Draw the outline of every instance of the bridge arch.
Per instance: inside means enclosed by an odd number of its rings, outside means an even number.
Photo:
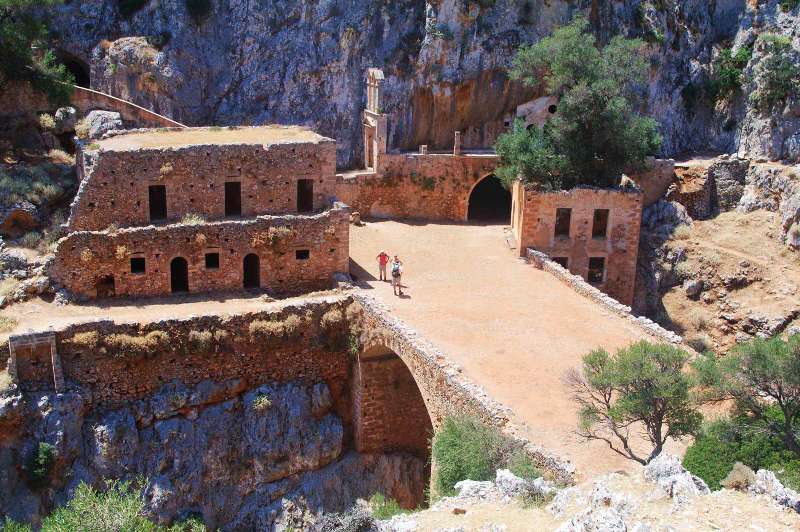
[[[469,192],[467,199],[467,209],[466,220],[472,222],[509,224],[511,217],[511,193],[500,181],[492,171],[474,183]]]
[[[430,461],[430,441],[433,435],[433,421],[422,389],[406,363],[391,346],[391,342],[375,339],[363,347],[354,366],[354,435],[356,451],[368,453],[389,452],[405,452]]]

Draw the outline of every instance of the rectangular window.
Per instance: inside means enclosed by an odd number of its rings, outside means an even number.
[[[297,182],[297,212],[309,212],[313,211],[313,179],[299,179]]]
[[[241,183],[237,181],[238,182],[225,182],[225,217],[236,216],[240,216],[242,211],[241,192]]]
[[[205,253],[205,269],[219,269],[219,253]]]
[[[607,230],[609,215],[609,209],[596,209],[594,211],[592,233],[592,238],[597,239],[605,239],[607,235]]]
[[[569,261],[568,257],[552,257],[553,262],[554,262],[566,269],[568,266]]]
[[[605,268],[605,257],[589,257],[589,266],[587,279],[590,284],[601,284],[604,282]]]
[[[163,185],[153,185],[149,187],[149,214],[151,222],[166,220],[167,214],[166,187]]]
[[[556,212],[555,233],[555,237],[559,237],[568,238],[570,234],[571,214],[571,208],[557,208]]]
[[[296,259],[299,260],[308,260],[310,256],[310,251],[308,250],[296,250]]]
[[[134,257],[130,259],[130,269],[131,273],[136,274],[142,274],[146,272],[146,263],[145,258],[141,257]]]

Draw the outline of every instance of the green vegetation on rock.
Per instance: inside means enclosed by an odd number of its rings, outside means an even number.
[[[645,94],[644,86],[648,69],[643,40],[615,37],[605,46],[598,46],[586,19],[579,17],[532,46],[522,46],[516,54],[510,76],[532,87],[539,87],[544,79],[548,93],[559,98],[556,113],[539,132],[534,126],[530,132],[516,124],[512,131],[500,137],[496,146],[502,160],[501,178],[506,183],[518,176],[549,189],[571,188],[577,185],[591,185],[605,187],[617,185],[623,170],[643,163],[646,157],[657,150],[661,141],[655,120],[639,113]]]
[[[437,494],[441,496],[451,495],[455,493],[454,485],[458,482],[466,479],[479,481],[493,480],[497,469],[508,468],[515,474],[524,478],[535,478],[541,476],[540,472],[529,458],[520,445],[501,433],[498,429],[490,427],[471,417],[448,417],[434,437],[432,447],[432,456],[436,466],[436,477],[434,481]]]
[[[36,91],[45,94],[53,105],[62,105],[68,103],[72,90],[71,84],[75,80],[63,65],[58,64],[52,51],[47,48],[48,29],[38,16],[41,9],[55,5],[59,0],[0,0],[0,77],[0,90],[5,88],[12,82],[27,82]]]
[[[765,114],[769,114],[777,105],[782,105],[793,96],[797,96],[800,89],[800,66],[797,58],[798,52],[793,49],[790,37],[766,33],[759,36],[759,40],[764,48],[765,54],[755,67],[755,78],[757,89],[751,95],[751,102]]]

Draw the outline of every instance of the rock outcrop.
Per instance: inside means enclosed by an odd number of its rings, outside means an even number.
[[[425,461],[403,454],[361,455],[347,449],[342,419],[333,412],[331,396],[325,384],[268,384],[244,391],[239,380],[224,382],[205,381],[190,389],[177,382],[165,385],[158,393],[121,409],[92,413],[90,398],[76,392],[53,395],[10,395],[0,399],[0,427],[3,431],[0,459],[0,514],[34,523],[55,506],[64,504],[80,481],[102,487],[104,479],[132,480],[142,475],[147,481],[143,491],[149,518],[165,525],[193,511],[202,515],[208,527],[226,530],[270,530],[276,527],[302,529],[323,512],[337,512],[350,507],[358,497],[368,497],[379,490],[408,504],[425,488]],[[26,464],[42,443],[51,446],[53,461],[44,478],[34,479]]]

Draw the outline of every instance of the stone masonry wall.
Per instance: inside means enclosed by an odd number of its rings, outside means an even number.
[[[483,178],[494,172],[498,162],[497,155],[469,155],[400,153],[380,155],[380,172],[337,176],[336,191],[337,198],[365,217],[388,218],[409,218],[436,221],[465,221],[467,217],[469,197],[473,187]]]
[[[180,221],[185,214],[197,213],[209,220],[219,220],[225,217],[225,182],[241,182],[241,215],[246,218],[264,214],[283,214],[297,211],[297,180],[314,179],[314,210],[318,211],[328,206],[335,193],[335,142],[327,138],[318,142],[301,142],[265,145],[202,145],[171,148],[107,151],[87,148],[78,156],[79,175],[82,179],[78,194],[73,202],[68,227],[69,231],[88,230],[102,230],[114,224],[119,227],[149,225],[149,185],[165,185],[167,201],[167,221]]]
[[[602,282],[595,284],[599,289],[625,304],[631,305],[633,298],[643,198],[642,192],[637,189],[598,189],[578,188],[570,191],[544,192],[517,184],[513,198],[512,215],[513,231],[522,257],[529,247],[548,254],[552,258],[567,258],[569,272],[587,279],[590,257],[605,257],[605,270]],[[592,238],[593,217],[596,209],[609,209],[606,238]],[[569,237],[555,237],[556,211],[559,207],[571,209]]]
[[[145,296],[171,293],[171,261],[179,256],[187,260],[189,292],[242,289],[243,285],[243,260],[247,254],[256,254],[259,258],[260,287],[280,293],[331,287],[333,273],[348,271],[349,243],[349,210],[339,205],[314,216],[264,216],[244,221],[226,221],[192,225],[153,226],[112,231],[81,231],[72,233],[59,241],[49,273],[52,279],[77,295],[90,298],[98,296],[97,283],[106,276],[113,275],[115,295]],[[145,273],[131,273],[133,258],[144,258]],[[218,254],[219,268],[206,268],[206,256],[209,252]],[[302,250],[308,250],[308,258],[302,258]]]

